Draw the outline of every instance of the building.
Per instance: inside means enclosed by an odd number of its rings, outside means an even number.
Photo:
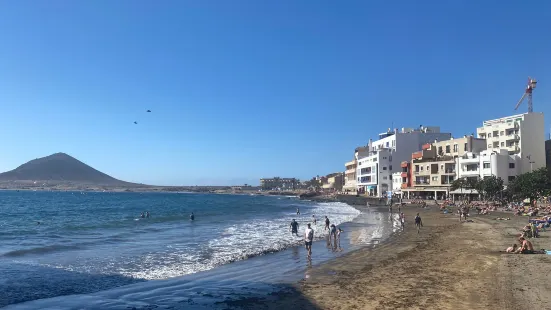
[[[492,120],[484,121],[482,127],[477,128],[477,134],[479,138],[487,139],[487,147],[488,151],[496,151],[496,154],[503,154],[500,150],[505,149],[509,155],[517,158],[512,161],[518,164],[517,173],[525,173],[545,166],[545,132],[544,117],[543,113],[525,113]]]
[[[474,136],[465,136],[461,138],[442,141],[436,141],[423,145],[421,150],[413,153],[412,152],[410,168],[411,172],[410,180],[402,178],[402,187],[408,198],[412,196],[432,199],[435,197],[441,199],[450,195],[450,189],[451,185],[458,176],[456,169],[458,159],[468,153],[478,153],[483,152],[486,148],[486,140],[473,137]]]
[[[450,133],[440,133],[440,127],[425,127],[421,126],[418,128],[388,129],[387,132],[379,134],[379,139],[375,141],[370,140],[367,146],[356,148],[355,158],[357,163],[356,172],[356,184],[359,192],[367,194],[371,196],[380,196],[385,195],[387,191],[392,190],[392,174],[396,172],[403,172],[399,164],[403,161],[409,161],[413,152],[420,150],[422,145],[437,140],[448,140],[452,137]]]
[[[346,163],[345,164],[345,169],[344,183],[343,190],[348,191],[356,191],[356,171],[357,163],[355,157],[354,159]]]
[[[546,161],[546,166],[550,175],[551,175],[551,133],[550,136],[550,140],[545,141],[545,145]]]
[[[335,191],[342,191],[344,183],[344,174],[339,172],[340,173],[335,173],[327,175],[327,176],[322,178],[322,187],[324,190]]]
[[[505,186],[518,175],[521,174],[521,158],[515,154],[509,154],[509,151],[505,149],[489,149],[478,153],[467,153],[458,159],[458,172],[457,177],[467,179],[471,178],[476,180],[491,176],[495,176],[502,179]]]
[[[264,178],[260,179],[260,186],[262,190],[294,190],[299,186],[300,182],[298,179],[294,178],[285,178],[275,177],[273,178]]]
[[[393,194],[401,194],[402,179],[401,174],[402,176],[402,172],[394,172],[396,173],[392,173],[392,190]]]

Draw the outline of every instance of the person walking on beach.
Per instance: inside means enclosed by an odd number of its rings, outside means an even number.
[[[423,227],[422,220],[419,214],[418,212],[415,218],[415,226],[416,224],[418,234],[419,234],[420,228],[421,227]]]
[[[314,230],[309,226],[311,226],[310,223],[308,223],[304,233],[305,247],[306,248],[308,257],[310,258],[312,253],[312,245],[314,234]]]
[[[291,233],[296,235],[298,238],[298,229],[299,225],[298,222],[295,221],[295,219],[293,219],[290,224],[291,232]]]
[[[325,226],[324,230],[329,230],[330,228],[330,221],[326,215],[325,218]]]
[[[402,230],[406,229],[405,228],[405,217],[404,213],[400,213],[400,218],[399,218]]]

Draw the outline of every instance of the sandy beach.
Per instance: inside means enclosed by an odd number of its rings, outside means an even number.
[[[500,252],[513,243],[520,228],[527,223],[527,217],[515,217],[510,214],[494,213],[490,215],[475,215],[471,218],[474,222],[460,223],[456,214],[441,214],[434,205],[429,210],[418,207],[404,207],[403,211],[408,221],[405,230],[371,249],[359,250],[311,269],[308,277],[286,292],[282,292],[277,302],[245,299],[231,306],[248,309],[453,309],[519,309],[523,308],[548,309],[551,301],[551,284],[547,277],[551,270],[551,255],[525,255],[505,254]],[[550,232],[543,232],[541,238],[532,239],[535,249],[551,248]],[[424,226],[419,235],[414,227],[413,219],[417,211],[422,215]],[[501,216],[511,217],[510,221],[498,221],[494,219]]]

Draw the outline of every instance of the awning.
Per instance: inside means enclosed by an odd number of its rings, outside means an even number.
[[[458,189],[456,190],[448,192],[451,194],[480,194],[474,189],[466,189],[460,190],[462,189]]]

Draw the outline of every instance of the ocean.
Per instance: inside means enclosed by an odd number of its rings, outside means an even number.
[[[114,309],[158,307],[194,309],[214,309],[233,296],[261,294],[307,277],[308,269],[360,247],[375,244],[397,230],[397,222],[382,213],[361,211],[342,203],[318,203],[299,200],[295,197],[199,194],[191,193],[147,193],[0,191],[0,307],[11,305],[7,309]],[[295,218],[300,224],[299,235],[315,215],[317,219],[316,234],[312,260],[306,259],[302,238],[290,235],[289,222]],[[338,246],[328,245],[323,221],[324,215],[345,230]],[[151,218],[140,218],[140,213],[150,211]],[[195,221],[188,220],[191,212],[195,213]],[[295,214],[298,207],[300,215]]]

